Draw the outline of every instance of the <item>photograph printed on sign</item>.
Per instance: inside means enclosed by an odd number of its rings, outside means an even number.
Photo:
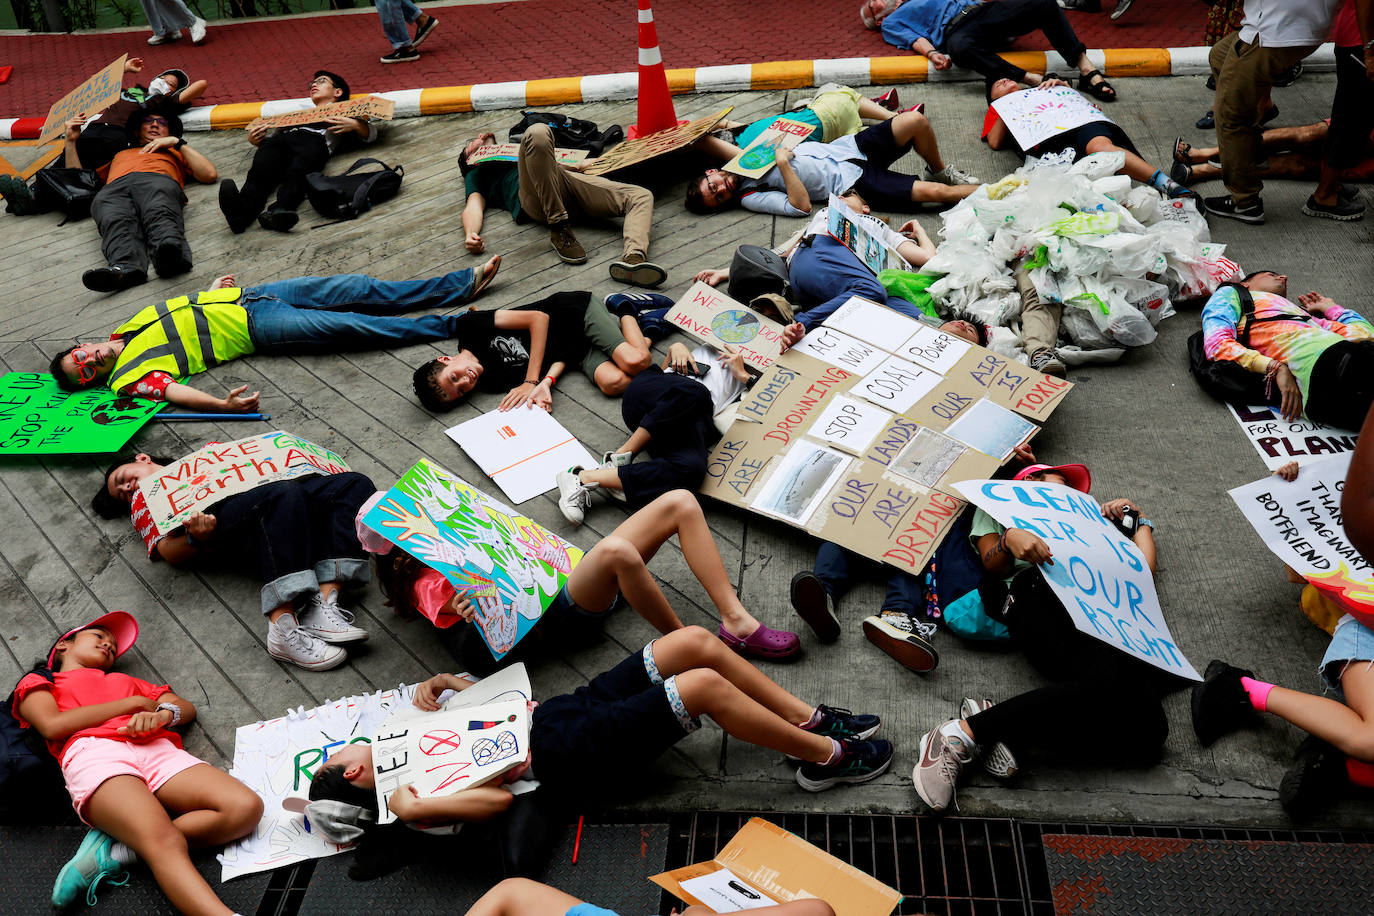
[[[874,345],[888,349],[898,342],[911,339],[922,324],[886,306],[854,295],[824,320],[824,325]]]
[[[811,330],[791,350],[807,355],[852,373],[862,375],[873,370],[891,355],[876,347],[822,324]]]
[[[966,450],[966,446],[932,429],[920,427],[909,442],[892,462],[891,468],[893,472],[928,488],[933,488]]]
[[[756,511],[782,519],[804,527],[826,494],[853,459],[804,439],[797,442],[777,463],[777,467],[760,487],[759,494],[750,505]]]
[[[1305,418],[1291,422],[1283,419],[1277,408],[1262,406],[1238,406],[1228,403],[1227,407],[1263,460],[1268,470],[1275,470],[1290,461],[1295,461],[1301,466],[1324,460],[1333,455],[1352,452],[1358,439],[1358,432],[1338,429],[1315,423]]]
[[[910,359],[943,375],[952,370],[962,356],[972,349],[972,344],[935,328],[920,323],[912,336],[893,351],[898,355]]]
[[[892,412],[867,402],[838,394],[822,411],[812,423],[807,431],[809,435],[858,455],[862,455],[878,434],[886,427],[893,417]]]
[[[1028,440],[1038,429],[1037,425],[983,397],[944,430],[947,435],[990,456],[1003,460],[1009,458],[1015,448]]]
[[[890,357],[874,370],[870,372],[851,389],[851,393],[898,413],[903,413],[909,410],[941,383],[943,377],[933,371],[896,357]]]

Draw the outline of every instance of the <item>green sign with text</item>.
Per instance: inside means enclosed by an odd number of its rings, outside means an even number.
[[[118,451],[164,404],[119,396],[104,387],[72,393],[62,391],[49,374],[13,372],[0,376],[0,455],[106,453]]]

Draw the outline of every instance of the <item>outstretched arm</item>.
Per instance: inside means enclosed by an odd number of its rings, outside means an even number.
[[[232,390],[223,398],[217,398],[186,384],[173,382],[167,386],[164,397],[167,402],[196,410],[230,412],[254,412],[259,406],[260,391],[256,391],[249,395],[244,395],[248,385],[242,385]]]
[[[468,195],[466,203],[461,215],[461,221],[465,236],[465,247],[470,253],[478,254],[484,251],[485,245],[480,233],[483,225],[486,200],[480,192],[474,192]]]

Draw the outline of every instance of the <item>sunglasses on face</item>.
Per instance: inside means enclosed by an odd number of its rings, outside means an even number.
[[[168,127],[169,125],[168,121],[161,117],[149,117],[144,120],[144,124],[157,126]]]
[[[83,383],[93,381],[96,375],[98,360],[97,356],[79,347],[71,350],[69,354],[76,368],[76,373],[79,381]]]

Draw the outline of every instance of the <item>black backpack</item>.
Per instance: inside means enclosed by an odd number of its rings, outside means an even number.
[[[787,299],[791,299],[790,277],[787,262],[769,248],[755,245],[742,245],[736,249],[729,268],[730,274],[727,290],[728,296],[738,302],[748,303],[760,295],[777,293]]]
[[[404,171],[403,166],[390,167],[375,158],[361,158],[340,175],[328,176],[318,172],[306,176],[306,195],[314,209],[322,216],[337,221],[353,219],[370,209],[373,205],[389,200],[399,193]],[[361,166],[376,165],[377,169],[364,172],[356,172]]]
[[[1203,337],[1204,332],[1200,330],[1188,337],[1189,369],[1201,387],[1216,400],[1241,405],[1279,405],[1281,396],[1276,387],[1268,397],[1265,391],[1265,378],[1229,360],[1211,360],[1206,358]],[[1256,323],[1279,320],[1300,320],[1296,316],[1286,315],[1255,319],[1253,297],[1248,289],[1237,283],[1223,283],[1218,289],[1230,287],[1236,290],[1242,314],[1235,339],[1242,345],[1248,347],[1251,327]]]
[[[35,174],[32,192],[37,212],[59,211],[65,216],[61,224],[89,217],[92,200],[102,186],[96,170],[60,167],[42,169]]]
[[[593,121],[574,118],[564,114],[552,112],[522,111],[522,119],[508,131],[508,142],[519,142],[529,126],[539,123],[549,124],[554,136],[555,146],[560,148],[587,150],[590,158],[600,157],[607,147],[616,145],[625,139],[624,129],[619,125],[613,125],[602,132]]]
[[[957,635],[967,639],[986,641],[997,641],[1009,638],[1008,631],[998,618],[1007,596],[1006,584],[999,576],[987,573],[969,541],[972,519],[978,507],[969,504],[951,526],[920,576],[927,605],[937,609],[945,626]]]
[[[25,822],[36,813],[60,815],[66,795],[64,782],[59,766],[36,729],[22,727],[13,713],[13,690],[0,711],[0,822],[7,823]],[[53,677],[45,668],[35,671],[51,682]]]

